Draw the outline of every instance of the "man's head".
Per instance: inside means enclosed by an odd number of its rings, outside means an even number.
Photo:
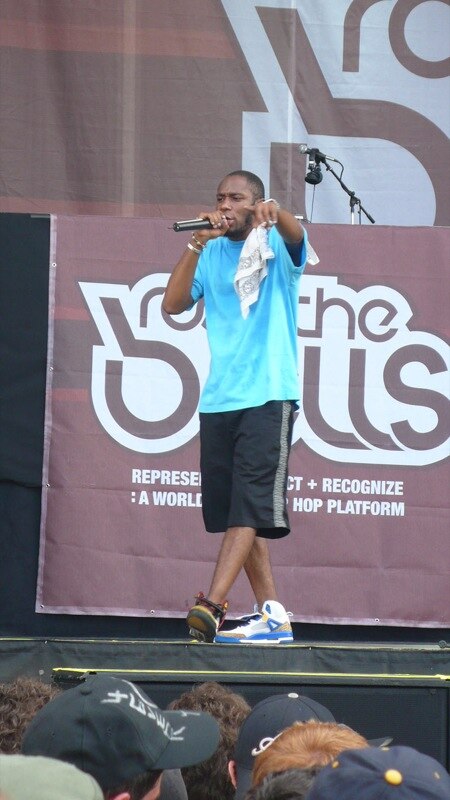
[[[237,786],[236,791],[237,800],[244,797],[251,784],[251,778],[256,756],[265,749],[270,742],[286,728],[296,721],[317,720],[335,722],[333,715],[326,707],[311,699],[293,692],[288,694],[279,694],[270,696],[256,704],[241,727],[230,768],[234,774]]]
[[[10,682],[0,684],[0,752],[7,754],[20,753],[23,735],[25,730],[36,713],[48,702],[60,693],[60,689],[34,678],[21,676]]]
[[[258,176],[253,173],[243,170],[239,170],[228,174],[221,182],[217,190],[216,207],[225,216],[229,226],[225,235],[232,240],[239,241],[245,239],[253,227],[253,215],[249,209],[257,202],[264,199],[264,185]]]
[[[162,779],[166,771],[158,770],[147,770],[130,780],[126,780],[120,785],[104,791],[104,796],[105,800],[158,800],[161,796]]]
[[[448,800],[450,796],[450,776],[443,766],[434,759],[410,747],[397,746],[390,748],[371,748],[345,751],[331,763],[319,772],[307,796],[307,800],[362,800]]]
[[[220,738],[218,747],[210,759],[197,765],[193,765],[182,770],[190,800],[232,800],[234,793],[234,788],[228,773],[228,762],[232,757],[238,734],[242,724],[250,712],[250,707],[243,696],[214,681],[210,681],[194,686],[191,690],[184,693],[176,700],[170,704],[170,708],[207,711],[218,721],[220,730]]]
[[[103,795],[99,786],[92,776],[88,775],[72,765],[53,759],[37,756],[26,756],[18,754],[12,755],[0,755],[0,797],[4,796],[10,800],[76,800],[103,800]]]
[[[252,777],[252,785],[259,785],[267,775],[289,769],[311,769],[325,766],[345,749],[369,747],[368,741],[362,736],[348,727],[334,722],[322,722],[315,720],[304,722],[295,722],[283,731],[256,757]]]
[[[350,736],[360,736],[343,724],[338,725],[330,710],[318,702],[308,697],[292,692],[288,694],[272,695],[256,704],[241,728],[235,750],[234,760],[230,761],[230,773],[236,786],[236,800],[241,800],[250,787],[252,780],[252,773],[256,757],[267,748],[270,743],[283,731],[296,722],[312,721],[334,723],[342,730],[340,737],[348,741],[347,730]],[[379,747],[388,744],[392,741],[391,737],[383,737],[366,741],[362,736],[361,739],[367,744]],[[348,746],[357,746],[356,742]]]
[[[161,770],[184,767],[210,757],[216,748],[219,740],[218,724],[210,715],[196,712],[173,711],[167,712],[158,708],[140,688],[125,680],[103,675],[94,675],[79,685],[63,692],[38,712],[25,733],[22,748],[24,754],[43,755],[67,761],[93,776],[106,794],[125,790],[128,785],[145,778],[148,772],[154,784],[159,780]],[[140,787],[140,796],[146,796]]]

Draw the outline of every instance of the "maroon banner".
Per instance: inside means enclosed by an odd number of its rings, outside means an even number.
[[[450,229],[309,225],[309,236],[321,262],[308,266],[301,282],[298,334],[302,408],[295,422],[288,495],[292,534],[271,546],[275,577],[284,603],[296,621],[444,627],[450,624],[448,475],[449,429],[447,312],[442,296],[450,254]],[[37,610],[41,612],[183,617],[197,591],[207,591],[221,536],[205,533],[201,513],[197,403],[210,363],[201,305],[172,319],[160,309],[168,274],[185,246],[186,235],[173,233],[164,221],[105,217],[58,217],[52,219],[51,290],[43,504]],[[253,600],[245,578],[240,576],[230,598],[230,617],[250,611]]]
[[[188,218],[204,207],[222,176],[240,167],[259,174],[269,196],[275,197],[286,207],[321,223],[348,223],[349,199],[325,167],[320,187],[304,184],[309,159],[298,150],[302,142],[331,156],[331,165],[349,188],[379,225],[450,225],[449,117],[448,113],[450,20],[448,3],[419,0],[284,0],[169,0],[87,0],[47,2],[40,0],[2,0],[0,7],[0,115],[3,123],[0,156],[0,211]]]

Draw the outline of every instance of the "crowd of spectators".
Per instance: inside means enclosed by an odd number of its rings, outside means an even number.
[[[213,680],[194,686],[171,702],[167,710],[160,709],[140,687],[120,678],[102,674],[87,675],[74,686],[64,691],[33,678],[20,677],[9,683],[0,684],[0,800],[450,800],[450,775],[441,763],[418,750],[395,743],[391,746],[389,737],[372,741],[336,720],[329,709],[310,698],[293,692],[273,694],[251,707],[242,695]]]

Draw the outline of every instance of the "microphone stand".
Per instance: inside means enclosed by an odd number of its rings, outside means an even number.
[[[373,218],[364,208],[361,203],[360,199],[356,197],[355,192],[349,189],[329,164],[325,157],[323,162],[328,172],[329,170],[339,183],[344,191],[349,195],[350,201],[351,224],[355,224],[355,207],[358,207],[359,224],[362,224],[361,216],[363,212],[369,221],[374,224],[376,222]]]

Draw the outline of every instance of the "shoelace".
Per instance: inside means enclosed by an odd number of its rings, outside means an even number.
[[[238,621],[243,624],[247,624],[253,620],[260,618],[262,618],[262,614],[259,610],[257,602],[255,603],[253,613],[240,617]],[[293,615],[293,612],[287,610],[286,614],[290,619]]]
[[[245,615],[240,618],[239,617],[239,622],[246,623],[247,623],[262,616],[261,612],[259,610],[257,602],[256,604],[255,602],[253,611],[251,614]]]

